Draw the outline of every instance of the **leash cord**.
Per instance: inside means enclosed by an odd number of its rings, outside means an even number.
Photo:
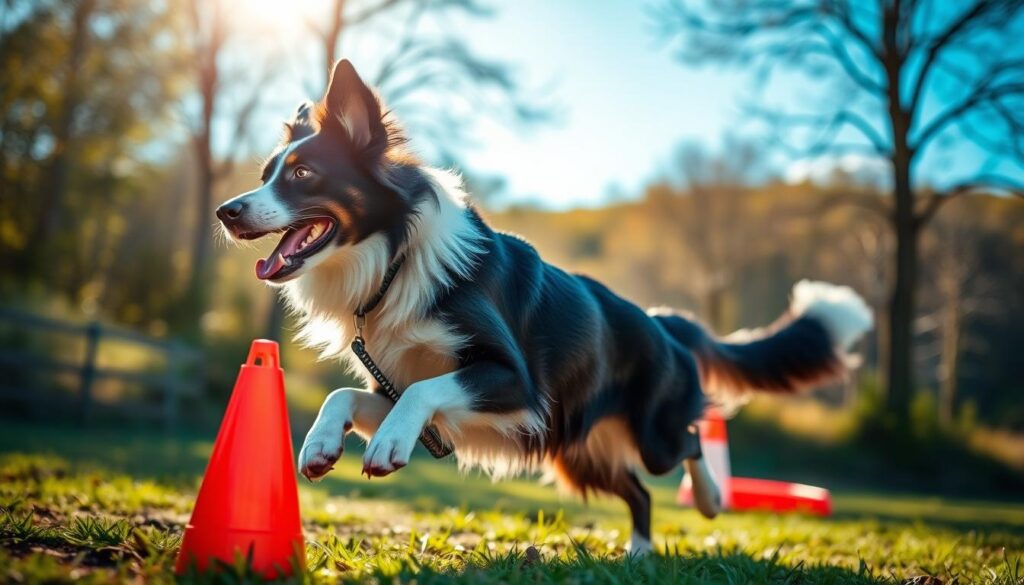
[[[360,336],[356,336],[351,345],[352,351],[361,361],[380,386],[385,397],[393,403],[397,403],[401,396],[390,381],[379,368],[365,349],[365,340]],[[434,425],[427,425],[421,433],[419,439],[434,458],[442,458],[452,453],[452,448],[442,440]]]
[[[354,317],[357,334],[351,344],[352,351],[360,360],[379,385],[385,397],[396,405],[401,395],[392,383],[380,369],[367,351],[365,341],[362,334],[366,321],[366,314],[371,311],[380,303],[405,259],[404,253],[394,261],[385,274],[380,288],[373,298],[355,312]],[[434,425],[427,425],[420,434],[419,440],[435,458],[443,458],[452,453],[452,448],[443,441]]]

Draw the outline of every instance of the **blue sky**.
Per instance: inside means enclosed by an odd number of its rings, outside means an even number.
[[[714,148],[728,130],[737,125],[740,113],[733,98],[747,85],[740,74],[681,68],[664,48],[658,49],[651,20],[640,2],[602,2],[600,10],[594,9],[595,3],[530,0],[505,4],[494,20],[467,30],[472,43],[488,54],[502,55],[519,65],[529,85],[550,86],[560,115],[555,124],[522,134],[488,123],[480,149],[468,153],[467,160],[475,168],[507,176],[509,196],[533,199],[554,206],[599,204],[610,190],[637,193],[651,176],[659,174],[670,162],[673,151],[682,140],[699,140]]]
[[[682,142],[693,141],[717,151],[728,134],[768,137],[741,114],[740,104],[751,97],[753,85],[744,72],[718,67],[687,68],[679,64],[656,35],[649,2],[624,0],[520,0],[492,4],[498,9],[492,19],[468,19],[442,25],[457,29],[480,54],[514,65],[524,85],[555,104],[558,115],[555,123],[520,132],[486,119],[476,124],[473,141],[462,149],[463,160],[476,172],[502,176],[506,181],[501,203],[532,203],[554,208],[601,205],[613,196],[637,196],[651,179],[670,174],[675,151]],[[289,52],[290,77],[277,82],[281,90],[267,106],[276,118],[290,113],[291,103],[304,96],[318,74],[319,60],[315,45],[296,49],[294,29],[290,35],[275,25],[281,45]],[[941,186],[958,180],[985,164],[986,156],[965,140],[953,140],[925,156],[918,167],[919,178]],[[812,106],[836,98],[835,88],[801,78],[781,77],[765,89],[760,103]],[[879,168],[860,157],[793,160],[776,151],[770,162],[777,173],[792,180],[822,175],[837,164],[852,170]],[[389,22],[379,23],[376,34],[352,33],[342,46],[342,55],[350,57],[359,69],[371,69],[386,46]],[[930,110],[957,99],[958,87],[938,87],[928,98]],[[1024,180],[1024,170],[1005,162],[993,169]],[[304,7],[313,14],[322,7],[323,0],[309,0]],[[277,0],[256,0],[271,5],[281,14]],[[451,111],[461,116],[468,113],[451,103]]]

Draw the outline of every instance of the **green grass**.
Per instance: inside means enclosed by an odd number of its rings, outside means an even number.
[[[652,559],[629,559],[623,552],[629,528],[623,504],[599,498],[587,505],[527,479],[494,484],[479,475],[460,476],[452,463],[420,457],[390,479],[360,479],[358,448],[353,444],[330,477],[317,485],[299,484],[307,542],[307,581],[443,582],[814,583],[900,583],[920,575],[933,575],[948,583],[1024,583],[1024,505],[861,493],[835,493],[833,518],[757,514],[726,514],[711,522],[673,503],[678,476],[653,480],[656,543],[664,553]],[[82,430],[0,424],[0,582],[170,582],[174,558],[210,445],[204,434],[169,437],[142,430]],[[212,582],[254,581],[241,566],[217,577],[185,579]],[[525,551],[533,545],[541,559],[526,560]]]

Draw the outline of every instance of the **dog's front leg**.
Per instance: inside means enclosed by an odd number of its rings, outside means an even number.
[[[349,432],[354,431],[365,439],[372,437],[392,407],[391,402],[383,397],[368,391],[349,388],[342,388],[331,393],[324,402],[316,420],[308,432],[299,455],[298,465],[302,474],[311,481],[319,479],[328,473],[342,453],[344,438]]]
[[[384,420],[370,442],[364,456],[363,472],[369,476],[384,476],[405,466],[408,462],[421,431],[436,414],[444,415],[449,421],[457,421],[472,412],[473,399],[470,392],[462,385],[456,372],[414,383],[409,386]]]

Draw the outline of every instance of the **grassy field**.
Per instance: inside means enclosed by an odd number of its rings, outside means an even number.
[[[833,518],[730,513],[710,522],[672,503],[679,476],[653,480],[656,542],[663,555],[635,561],[623,553],[629,530],[623,505],[611,500],[595,500],[586,505],[527,479],[494,484],[477,475],[460,476],[452,463],[419,458],[393,477],[371,482],[359,477],[358,448],[352,449],[323,483],[299,486],[307,539],[307,571],[302,581],[452,582],[811,583],[901,583],[926,574],[948,583],[1024,583],[1024,504],[974,502],[866,493],[835,493]],[[209,449],[209,435],[166,436],[141,430],[89,430],[0,423],[0,582],[109,582],[116,580],[156,583],[173,581],[170,570]],[[211,582],[253,581],[240,568]],[[540,552],[540,559],[524,553],[530,545]]]

